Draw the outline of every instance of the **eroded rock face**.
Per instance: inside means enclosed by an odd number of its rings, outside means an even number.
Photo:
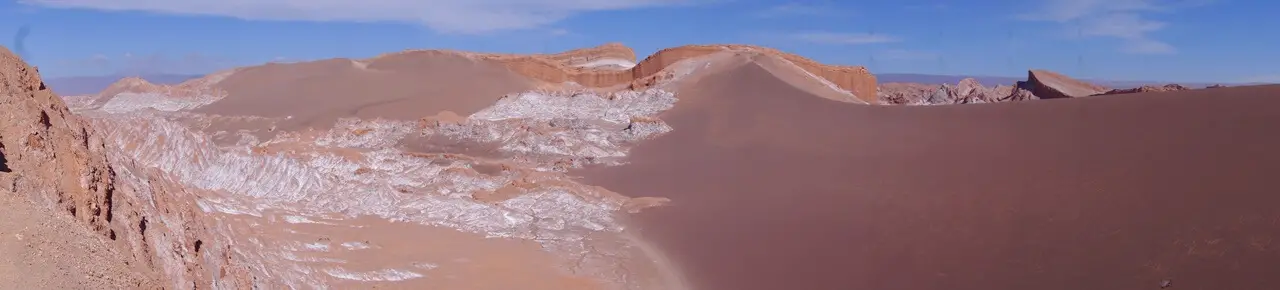
[[[104,235],[113,235],[109,224],[112,220],[112,202],[114,174],[106,162],[104,144],[84,122],[72,115],[59,98],[46,88],[36,69],[29,66],[6,49],[0,48],[0,115],[0,146],[10,172],[0,174],[0,189],[13,194],[21,194],[47,205],[55,205]]]
[[[1028,80],[1024,82],[1019,82],[1018,87],[1025,89],[1037,96],[1044,99],[1084,97],[1101,94],[1107,92],[1107,88],[1079,80],[1054,72],[1046,70],[1030,70],[1028,73]]]

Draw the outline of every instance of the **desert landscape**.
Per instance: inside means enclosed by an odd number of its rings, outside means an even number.
[[[235,67],[172,84],[126,76],[96,93],[58,96],[35,68],[7,49],[0,50],[0,186],[0,282],[12,289],[1157,289],[1280,289],[1280,244],[1280,197],[1274,173],[1279,172],[1280,85],[1190,87],[1176,84],[1110,88],[1044,69],[1030,69],[1021,82],[984,84],[970,77],[955,83],[882,83],[865,67],[824,64],[799,55],[756,45],[690,45],[667,48],[642,58],[624,44],[612,43],[551,54],[512,54],[441,50],[404,50],[362,59],[339,58]]]

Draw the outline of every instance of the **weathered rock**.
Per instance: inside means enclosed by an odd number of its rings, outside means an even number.
[[[1018,87],[1029,91],[1036,96],[1045,99],[1082,97],[1095,95],[1104,93],[1108,90],[1104,87],[1089,83],[1047,70],[1029,70],[1027,81],[1018,83]]]

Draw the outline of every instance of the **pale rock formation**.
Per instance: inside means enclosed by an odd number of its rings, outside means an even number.
[[[1097,95],[1107,92],[1107,88],[1079,80],[1054,72],[1046,70],[1029,70],[1027,81],[1018,83],[1017,87],[1025,89],[1037,96],[1044,99],[1083,97]]]
[[[1026,90],[1012,86],[1000,85],[993,87],[986,87],[971,78],[965,78],[955,85],[945,84],[936,87],[920,84],[891,83],[882,85],[879,94],[881,104],[900,105],[936,105],[986,103],[1016,101],[1038,99],[1035,95]]]

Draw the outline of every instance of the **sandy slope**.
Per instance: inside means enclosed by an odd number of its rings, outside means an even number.
[[[1280,139],[1273,131],[1280,122],[1279,85],[1111,97],[961,106],[921,107],[858,106],[825,100],[788,85],[759,65],[746,65],[702,78],[679,91],[680,104],[660,116],[675,130],[634,149],[628,165],[578,171],[588,182],[627,194],[650,194],[672,198],[671,205],[636,215],[646,237],[663,249],[699,289],[1156,289],[1167,279],[1178,289],[1277,289],[1280,281],[1268,272],[1280,266],[1280,209],[1274,172],[1280,172]]]
[[[128,258],[118,251],[106,240],[96,235],[67,216],[36,207],[18,197],[0,194],[0,243],[0,288],[7,289],[161,289],[154,274],[146,270],[126,264]]]
[[[269,117],[292,117],[280,125],[280,129],[296,129],[305,127],[328,128],[340,117],[378,118],[412,120],[447,110],[463,114],[469,114],[488,106],[505,94],[517,92],[533,88],[526,79],[494,64],[472,60],[461,56],[430,51],[422,51],[377,58],[367,63],[346,59],[338,59],[292,64],[270,64],[247,68],[236,72],[216,85],[228,93],[226,98],[200,109],[195,112],[228,115],[245,115]]]

